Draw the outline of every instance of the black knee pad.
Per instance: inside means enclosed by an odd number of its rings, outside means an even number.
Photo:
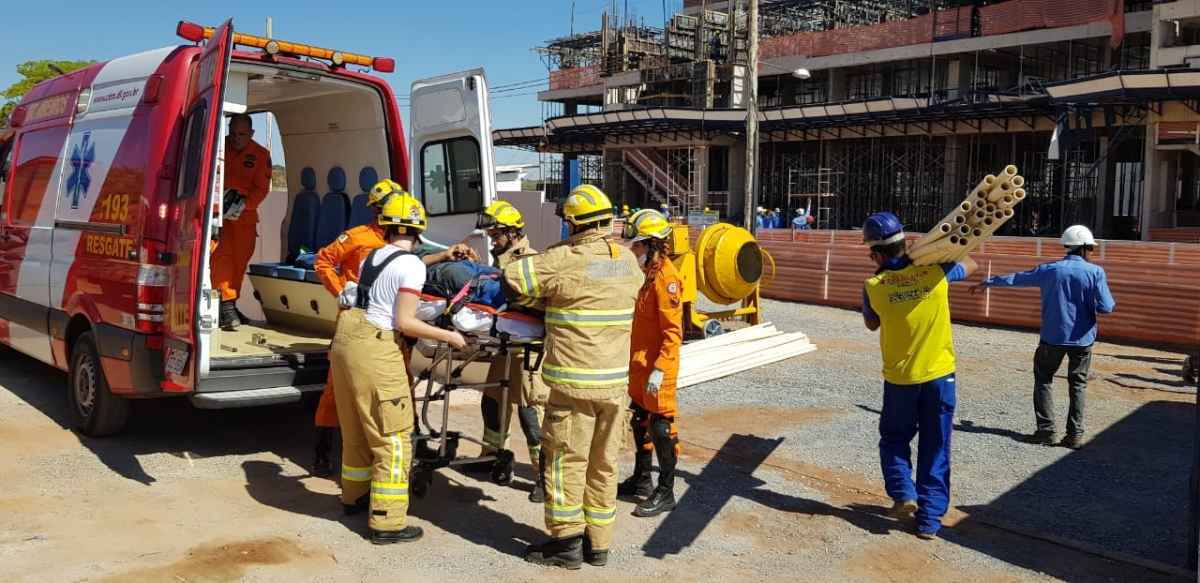
[[[650,415],[650,430],[651,434],[655,440],[673,440],[672,431],[673,419],[657,415]]]
[[[500,423],[500,404],[498,400],[485,394],[481,400],[481,412],[486,426],[490,429],[495,429],[499,427]]]

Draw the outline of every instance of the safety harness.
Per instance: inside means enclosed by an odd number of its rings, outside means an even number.
[[[370,300],[370,291],[376,280],[391,262],[404,255],[413,255],[411,251],[400,250],[389,256],[378,266],[374,265],[374,259],[377,253],[384,248],[378,248],[369,254],[364,263],[357,289],[356,307],[364,310],[368,308]]]

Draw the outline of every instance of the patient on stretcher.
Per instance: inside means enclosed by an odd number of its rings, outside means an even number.
[[[541,316],[506,310],[506,300],[501,290],[499,279],[500,270],[479,262],[472,252],[469,256],[460,253],[450,255],[446,259],[427,266],[427,277],[416,315],[422,319],[431,322],[446,314],[456,329],[467,334],[488,335],[494,332],[507,334],[514,340],[536,339],[545,335]],[[446,253],[435,246],[424,244],[413,250],[420,258],[435,253]]]

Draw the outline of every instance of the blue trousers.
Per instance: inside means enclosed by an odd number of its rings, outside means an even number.
[[[950,488],[950,450],[954,411],[956,403],[955,374],[945,376],[919,385],[899,385],[885,382],[883,407],[879,425],[880,437],[879,447],[882,472],[887,493],[895,501],[917,500],[919,507],[916,516],[920,532],[935,532],[941,527],[940,520],[948,509]],[[914,485],[910,443],[913,437],[919,435],[915,487]]]

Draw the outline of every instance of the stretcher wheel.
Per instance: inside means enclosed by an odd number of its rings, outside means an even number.
[[[508,485],[512,480],[513,476],[514,456],[512,452],[507,450],[503,450],[496,453],[497,458],[492,468],[491,475],[493,482],[500,485]]]
[[[424,498],[428,491],[432,481],[432,472],[428,470],[420,468],[414,468],[411,473],[409,486],[412,494],[419,498]]]

